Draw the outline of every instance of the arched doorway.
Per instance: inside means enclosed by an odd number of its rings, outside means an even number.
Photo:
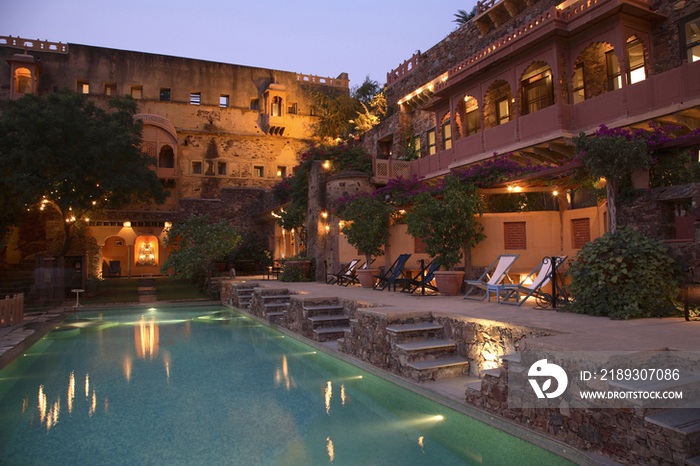
[[[159,240],[156,236],[148,235],[143,235],[136,238],[134,245],[134,254],[132,267],[134,275],[151,275],[160,273],[160,244]]]
[[[102,277],[113,277],[126,276],[128,272],[128,267],[129,255],[128,246],[125,238],[118,236],[110,236],[105,240],[105,244],[102,248]]]

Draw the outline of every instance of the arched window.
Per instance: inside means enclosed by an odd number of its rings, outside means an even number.
[[[171,146],[167,145],[163,145],[161,149],[159,155],[159,159],[158,166],[161,168],[174,168],[174,152]]]
[[[489,88],[485,97],[485,128],[488,129],[508,122],[514,118],[515,109],[513,97],[509,83],[505,81],[500,80],[493,83]]]
[[[521,81],[521,89],[522,115],[530,114],[554,104],[554,97],[551,68],[547,63],[536,62],[532,64],[523,74]]]
[[[25,94],[32,93],[32,79],[31,72],[26,68],[22,67],[15,70],[15,92],[21,94]]]
[[[607,43],[593,43],[580,53],[574,64],[574,73],[572,77],[573,90],[572,103],[577,103],[620,88],[622,80],[620,73],[619,63],[613,47]]]

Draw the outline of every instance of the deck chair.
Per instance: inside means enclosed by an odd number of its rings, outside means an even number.
[[[356,267],[348,272],[350,273],[342,275],[338,277],[338,286],[346,286],[353,284],[359,283],[357,275],[357,269],[365,269],[370,267],[375,260],[376,259],[371,259],[369,263],[365,262],[360,267]]]
[[[434,272],[439,270],[440,265],[434,260],[420,270],[419,274],[414,278],[399,278],[394,281],[402,286],[401,292],[413,293],[419,289],[427,289],[433,291],[438,292],[437,287],[432,283],[434,280]]]
[[[375,275],[374,277],[378,279],[374,287],[375,291],[377,288],[381,291],[389,287],[389,292],[392,284],[394,287],[394,291],[396,291],[396,279],[400,278],[403,274],[403,269],[407,261],[411,254],[401,254],[387,271],[382,275]]]
[[[488,292],[482,296],[471,296],[469,295],[478,288],[486,292],[489,286],[497,285],[505,281],[512,284],[513,283],[507,275],[509,270],[520,254],[502,254],[490,265],[478,280],[465,280],[465,284],[470,287],[465,294],[464,299],[484,300],[488,296]]]
[[[552,295],[543,292],[542,288],[549,283],[552,277],[569,256],[554,256],[544,258],[541,263],[518,284],[506,284],[499,287],[498,300],[501,304],[507,304],[521,306],[529,297],[535,297],[539,307],[547,307],[553,303]],[[567,296],[558,284],[556,285],[561,296]],[[505,293],[505,297],[501,300],[500,295],[501,290]]]
[[[326,281],[326,284],[334,284],[339,283],[341,276],[350,276],[354,273],[354,269],[360,261],[360,259],[354,259],[348,264],[342,267],[337,273],[333,274],[329,274]]]
[[[120,277],[121,276],[120,261],[110,261],[109,264],[109,269],[108,276],[116,275]]]

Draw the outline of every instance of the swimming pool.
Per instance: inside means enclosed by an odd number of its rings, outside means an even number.
[[[71,317],[0,372],[0,465],[221,465],[512,465],[535,464],[539,466],[573,464],[567,460],[429,400],[229,310],[206,308],[179,308],[114,310],[107,312],[84,312]]]

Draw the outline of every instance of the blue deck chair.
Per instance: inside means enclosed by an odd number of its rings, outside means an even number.
[[[547,307],[553,303],[553,299],[552,295],[543,292],[542,288],[549,283],[552,277],[569,256],[554,256],[544,258],[541,263],[518,284],[506,284],[499,287],[498,297],[497,301],[503,304],[507,304],[521,306],[529,297],[535,297],[538,306],[543,307]],[[564,292],[557,283],[557,290],[561,296],[567,296]],[[505,293],[505,297],[500,300],[500,289]],[[524,295],[521,299],[521,294]]]
[[[520,254],[502,254],[490,265],[478,280],[465,280],[466,285],[470,287],[465,294],[464,299],[484,300],[487,296],[488,292],[482,296],[471,296],[469,295],[478,288],[486,292],[489,286],[499,285],[504,281],[512,284],[513,283],[507,275],[509,270]]]
[[[369,263],[365,262],[360,267],[356,267],[347,274],[340,276],[338,280],[338,286],[347,286],[353,284],[359,283],[357,275],[357,269],[364,269],[368,268],[376,259],[371,259]]]
[[[413,293],[419,289],[427,289],[438,293],[437,287],[432,283],[434,280],[434,272],[439,270],[440,266],[434,259],[428,265],[423,268],[415,278],[399,278],[394,281],[402,286],[401,292]]]
[[[355,268],[360,261],[360,259],[353,259],[350,263],[344,266],[336,273],[332,273],[328,275],[327,279],[326,284],[335,284],[340,282],[341,278],[347,276],[347,277],[352,276]]]
[[[401,254],[383,276],[373,276],[378,279],[374,287],[375,291],[377,288],[381,291],[387,288],[390,290],[392,284],[394,287],[394,291],[396,291],[396,279],[403,275],[403,269],[407,261],[411,254]]]

